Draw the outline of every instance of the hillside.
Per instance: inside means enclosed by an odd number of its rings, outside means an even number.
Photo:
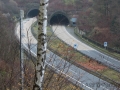
[[[100,43],[103,44],[104,41],[108,42],[108,46],[109,46],[116,49],[120,50],[120,9],[119,11],[120,5],[119,0],[114,1],[110,0],[105,0],[107,1],[101,0],[70,0],[68,3],[68,0],[50,0],[49,4],[48,11],[52,11],[67,10],[79,10],[78,15],[77,13],[78,19],[78,26],[80,30],[82,30],[87,33],[87,37]],[[37,0],[0,0],[0,7],[1,15],[5,16],[5,17],[1,19],[4,19],[4,18],[8,19],[8,23],[4,22],[8,25],[11,25],[4,28],[3,27],[4,23],[1,24],[1,30],[5,29],[8,30],[5,28],[9,27],[9,29],[13,29],[15,23],[13,23],[14,17],[19,17],[19,11],[20,9],[24,9],[25,13],[30,9],[35,7],[39,7],[39,1]],[[1,38],[4,38],[2,35]],[[0,21],[3,22],[2,20]],[[74,13],[73,14],[74,16]]]
[[[68,0],[50,0],[48,11],[70,10],[79,10],[78,15],[77,13],[78,19],[78,26],[80,30],[82,30],[87,33],[86,35],[87,37],[99,42],[100,42],[102,45],[104,41],[107,41],[109,46],[116,49],[120,50],[120,12],[119,7],[120,9],[120,4],[119,0],[93,0],[69,0],[69,3]],[[13,21],[15,17],[19,18],[19,10],[22,9],[27,13],[28,10],[35,7],[39,8],[39,0],[0,0],[0,79],[1,77],[0,84],[2,85],[0,88],[0,90],[7,90],[9,87],[9,90],[13,90],[10,88],[14,88],[14,90],[16,90],[20,87],[20,82],[19,84],[20,78],[20,71],[19,52],[19,43],[14,34],[15,33],[14,29],[16,24],[17,23]],[[31,66],[31,61],[26,61],[25,64],[25,71],[26,69],[25,78],[25,84],[27,89],[30,89],[32,84],[33,84],[33,78],[32,80],[30,79],[34,77],[32,76],[34,75],[30,73],[34,73],[33,66],[34,68],[33,63]],[[73,13],[72,11],[73,15],[76,15]],[[27,82],[29,82],[30,80],[30,83]]]

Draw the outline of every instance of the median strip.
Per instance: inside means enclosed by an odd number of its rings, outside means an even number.
[[[47,35],[49,40],[50,37],[49,43],[48,41],[48,46],[50,50],[54,52],[66,60],[67,60],[72,63],[73,63],[82,69],[83,69],[88,72],[93,74],[94,75],[103,79],[117,86],[119,86],[120,84],[120,73],[117,72],[105,66],[100,64],[99,62],[95,61],[92,59],[86,56],[75,50],[73,50],[75,49],[71,47],[66,44],[55,36],[52,31],[50,27],[48,27],[48,33]],[[38,27],[34,26],[33,25],[32,30],[33,36],[34,34],[36,38],[37,36],[37,28]],[[35,29],[36,27],[36,31]]]

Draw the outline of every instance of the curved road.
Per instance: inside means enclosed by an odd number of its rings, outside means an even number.
[[[68,44],[73,47],[76,43],[77,47],[75,48],[82,53],[100,62],[104,64],[105,65],[106,65],[111,68],[112,68],[117,71],[120,72],[120,61],[118,61],[118,60],[104,54],[96,50],[85,44],[73,36],[69,33],[67,32],[70,30],[66,30],[65,26],[52,26],[52,28],[57,37],[58,37],[62,40]]]
[[[77,85],[81,87],[86,90],[120,90],[118,89],[114,86],[107,82],[91,74],[87,73],[87,72],[64,60],[58,56],[53,53],[49,51],[47,51],[47,56],[46,65],[47,65],[51,68],[55,70],[56,72],[60,74],[61,73],[65,75],[68,80]],[[29,51],[29,53],[32,53],[32,55],[36,56],[37,48],[36,46],[37,42],[35,38],[33,36],[31,32],[31,27],[32,23],[36,21],[36,18],[31,18],[33,19],[26,19],[23,21],[24,25],[24,29],[22,31],[22,40],[23,48]],[[18,37],[19,39],[19,33],[20,31],[19,27],[21,26],[17,25],[16,30],[16,34]]]

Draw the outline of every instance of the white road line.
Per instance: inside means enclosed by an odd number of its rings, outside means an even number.
[[[46,62],[45,61],[46,64],[54,68],[58,71],[70,78],[77,82],[81,84],[87,88],[91,90],[95,90],[87,86],[81,82],[75,79],[69,75],[65,75],[67,74],[63,72],[56,68],[52,65]],[[36,56],[37,56],[32,50],[31,53],[35,55]],[[28,49],[28,48],[25,44],[24,46]],[[70,69],[73,73],[74,71]],[[76,72],[76,74],[77,74],[77,73]]]
[[[97,51],[99,53],[108,57],[109,56],[107,55],[102,53],[91,47],[87,45],[82,42],[81,43],[90,48],[93,50]],[[67,32],[67,30],[64,31],[66,32],[73,38],[79,42],[81,41],[78,40],[70,34]],[[120,63],[120,61],[117,60],[111,57],[109,57],[109,58],[113,59],[118,62]]]
[[[86,51],[90,53],[90,51],[86,50]]]
[[[104,59],[107,63],[112,64],[114,64],[109,61],[105,59]]]
[[[65,32],[70,36],[68,37],[72,37],[74,39],[71,39],[77,42],[81,43],[81,45],[85,45],[83,46],[89,49],[87,50],[91,50],[95,51],[95,52],[100,54],[106,57],[109,57],[109,59],[115,60],[112,62],[113,61],[106,60],[109,64],[113,65],[115,63],[113,62],[119,63],[120,63],[120,61],[117,60],[117,59],[110,57],[107,55],[104,54],[91,47],[87,45],[82,42],[81,42],[74,37],[69,33],[67,31],[65,27],[61,27],[64,28],[65,28],[64,31]],[[118,65],[114,65],[115,67],[120,68]],[[80,49],[79,48],[79,47],[78,46],[77,50],[82,50]],[[90,51],[85,50],[88,52]],[[54,25],[53,28],[55,27]],[[73,47],[73,46],[72,45],[72,47]],[[94,57],[93,56],[93,58],[94,58]],[[119,71],[119,70],[118,69],[118,71]]]
[[[77,75],[77,73],[71,69],[68,69],[71,71],[75,74]]]
[[[102,86],[99,86],[106,90],[110,90]]]
[[[79,83],[80,84],[81,84],[90,90],[95,90],[87,86],[81,82],[77,80],[63,72],[59,70],[53,66],[46,62],[48,65],[54,68],[58,71],[70,78]]]
[[[67,76],[65,72],[62,72],[62,74],[66,75],[66,77],[68,77],[82,85],[90,90],[95,90],[93,89],[79,81],[69,75],[68,74]],[[47,64],[55,69],[60,72],[62,71],[60,70],[46,62],[46,64]],[[29,51],[29,48],[27,47],[28,46],[23,43],[23,45],[25,48],[26,49]],[[34,55],[36,57],[37,56],[36,53],[34,53],[34,52],[30,50],[33,56]],[[69,70],[71,71],[76,74],[78,74],[76,72],[70,69]],[[19,36],[19,32],[17,32],[18,38]],[[18,30],[17,29],[17,31],[18,31]],[[89,51],[88,50],[88,52],[89,52]],[[104,88],[104,87],[103,86],[103,88]],[[106,88],[105,87],[105,89],[106,89]],[[107,90],[108,90],[108,89],[107,88]]]

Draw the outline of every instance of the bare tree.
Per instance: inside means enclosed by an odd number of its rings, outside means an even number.
[[[70,89],[71,90],[79,90],[79,86],[78,88],[77,86],[72,84],[69,80],[70,77],[73,77],[69,75],[72,75],[69,70],[71,66],[71,63],[68,64],[66,61],[62,60],[62,59],[61,57],[58,64],[54,64],[57,62],[58,58],[58,56],[56,54],[52,53],[50,52],[52,51],[47,50],[47,55],[49,52],[50,56],[46,56],[47,58],[46,57],[46,62],[47,66],[46,64],[44,79],[42,87],[45,90],[61,90],[65,89],[69,87]],[[28,67],[29,65],[26,66],[26,63],[25,66],[25,86],[24,84],[25,88],[25,89],[30,90],[32,89],[29,89],[33,87],[31,85],[33,84],[32,80],[33,82],[33,70],[34,72],[33,68],[29,67]],[[29,37],[29,34],[30,30],[27,30],[27,34],[28,46],[27,45],[28,49],[28,52],[29,56],[28,54],[29,59],[33,61],[34,63],[33,56],[35,55],[32,55],[31,51],[34,46],[36,47],[36,45],[33,46],[32,40],[34,37],[33,38]],[[74,53],[69,54],[71,53],[67,53],[70,47],[66,48],[68,49],[65,49],[66,54],[65,54],[68,59],[69,60],[73,54]],[[53,38],[57,38],[55,37],[54,36],[54,35],[50,36],[47,37],[51,38],[50,42],[49,40],[50,43],[52,39],[53,40]],[[59,46],[56,50],[61,48],[61,45],[57,45]],[[63,56],[65,57],[64,54]],[[48,43],[48,41],[46,42]],[[55,66],[57,67],[54,67]],[[77,82],[76,83],[77,85]]]

